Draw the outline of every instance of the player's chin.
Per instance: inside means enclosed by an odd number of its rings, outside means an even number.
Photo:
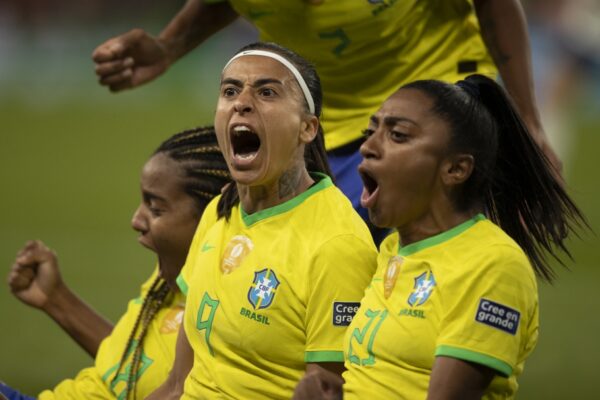
[[[395,227],[390,216],[385,213],[385,209],[377,206],[368,209],[368,213],[370,222],[375,226],[379,228],[395,228]]]

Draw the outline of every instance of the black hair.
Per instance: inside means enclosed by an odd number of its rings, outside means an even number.
[[[500,85],[493,80],[481,75],[472,75],[455,85],[433,80],[416,81],[402,87],[406,89],[416,89],[424,93],[434,101],[432,112],[448,122],[451,132],[450,151],[470,153],[475,161],[471,176],[456,192],[453,200],[458,210],[467,210],[479,205],[484,207],[489,217],[520,245],[529,258],[537,275],[547,281],[552,281],[556,274],[546,260],[546,251],[563,264],[555,251],[557,247],[571,257],[564,242],[568,233],[583,225],[588,226],[584,216],[566,192],[555,170],[534,140],[517,112],[513,102]]]
[[[184,191],[195,200],[200,216],[211,199],[220,194],[222,187],[230,181],[227,165],[218,146],[215,132],[213,127],[200,127],[175,134],[160,145],[152,155],[164,154],[181,165],[185,172]],[[131,354],[131,362],[127,378],[127,384],[124,399],[128,399],[131,393],[135,399],[135,388],[138,377],[144,342],[150,323],[172,293],[167,283],[163,278],[157,277],[153,282],[143,301],[141,309],[131,332],[114,376],[110,382],[111,390],[118,382],[119,373],[125,366],[126,361]]]
[[[294,52],[275,43],[263,42],[257,42],[242,47],[236,54],[249,50],[266,50],[277,54],[283,57],[290,62],[296,67],[303,78],[309,90],[314,102],[314,114],[318,119],[321,114],[323,97],[320,79],[314,66],[304,58]],[[314,140],[305,147],[304,157],[307,170],[313,172],[321,172],[333,178],[329,165],[326,154],[323,129],[319,122],[317,135]],[[219,201],[218,208],[218,214],[219,218],[224,217],[228,219],[231,213],[232,208],[239,202],[239,197],[235,183],[233,183],[227,187]],[[308,104],[305,99],[306,112],[310,112]]]
[[[199,210],[203,211],[205,207],[216,195],[220,194],[221,188],[230,181],[229,170],[218,145],[214,128],[215,127],[201,127],[184,131],[174,135],[159,146],[153,155],[164,154],[181,164],[185,171],[186,181],[183,188],[187,194],[196,200]]]

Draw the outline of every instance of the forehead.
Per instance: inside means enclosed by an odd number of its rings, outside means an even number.
[[[179,163],[164,154],[160,153],[151,157],[146,163],[143,168],[141,176],[141,181],[143,186],[155,190],[177,190],[181,187],[180,182],[183,178],[182,174],[183,170]]]
[[[252,80],[268,78],[274,78],[283,81],[288,80],[293,77],[292,73],[282,64],[278,61],[269,57],[254,55],[246,55],[238,58],[232,61],[224,70],[222,76],[224,78],[231,78],[248,80]]]
[[[375,115],[381,118],[391,116],[408,118],[417,122],[425,122],[429,119],[437,117],[431,111],[433,107],[434,103],[432,99],[421,91],[414,89],[400,89],[386,100]]]

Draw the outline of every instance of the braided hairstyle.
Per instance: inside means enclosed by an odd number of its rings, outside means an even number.
[[[571,257],[564,243],[568,233],[577,227],[588,226],[584,216],[566,192],[549,162],[528,131],[510,98],[496,82],[482,75],[472,75],[455,85],[433,80],[423,80],[410,83],[402,87],[422,91],[434,101],[432,112],[447,122],[451,129],[450,151],[470,153],[476,162],[470,178],[454,193],[454,206],[463,211],[478,206],[483,206],[491,220],[498,225],[519,244],[531,262],[537,275],[544,280],[551,282],[555,275],[546,258],[547,253],[564,265],[554,249],[559,248]]]
[[[211,200],[220,193],[222,187],[231,180],[227,166],[218,146],[215,132],[213,127],[201,127],[177,133],[160,145],[153,155],[163,154],[178,162],[184,170],[185,174],[184,191],[195,200],[200,215]],[[127,375],[125,392],[123,398],[128,400],[131,394],[136,398],[135,388],[140,370],[143,352],[144,340],[151,322],[164,304],[168,304],[172,293],[166,281],[158,276],[153,282],[143,301],[141,309],[131,332],[114,376],[110,383],[111,390],[123,379],[119,377],[119,371],[124,370]],[[131,363],[127,374],[126,361],[131,354]]]
[[[265,50],[282,56],[295,66],[303,78],[309,90],[314,102],[314,114],[318,119],[321,115],[323,99],[320,79],[314,66],[301,56],[286,48],[274,43],[264,42],[257,42],[242,47],[236,54],[249,50]],[[327,175],[333,179],[333,175],[330,169],[325,148],[324,133],[321,124],[319,123],[317,134],[314,140],[305,147],[304,157],[307,170],[311,172],[319,172]],[[219,201],[217,209],[219,218],[224,217],[228,220],[231,214],[231,210],[239,201],[239,197],[236,184],[232,184],[227,187]],[[310,112],[309,107],[305,99],[304,102],[306,112]]]

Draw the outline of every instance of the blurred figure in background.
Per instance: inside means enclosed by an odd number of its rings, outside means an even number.
[[[597,0],[530,0],[525,3],[532,46],[532,62],[535,80],[536,96],[539,100],[540,114],[550,141],[568,170],[576,128],[574,119],[571,115],[582,98],[592,96],[591,101],[597,105],[600,99],[597,93],[600,87],[600,4]]]
[[[529,44],[523,10],[517,0],[472,0],[397,2],[382,0],[345,0],[331,1],[311,0],[273,3],[259,0],[188,0],[185,5],[157,37],[138,28],[109,40],[97,47],[93,54],[100,83],[115,92],[136,87],[157,78],[179,59],[241,15],[249,20],[259,29],[261,40],[276,42],[295,51],[315,64],[322,80],[324,93],[323,124],[329,161],[338,186],[352,202],[354,207],[368,223],[368,213],[359,203],[362,187],[357,171],[361,158],[358,150],[363,140],[360,133],[383,101],[404,83],[419,79],[437,79],[453,82],[473,73],[478,73],[493,77],[499,72],[531,133],[557,170],[561,169],[560,161],[546,140],[535,103],[530,63]],[[387,232],[370,226],[375,241],[379,242]]]

